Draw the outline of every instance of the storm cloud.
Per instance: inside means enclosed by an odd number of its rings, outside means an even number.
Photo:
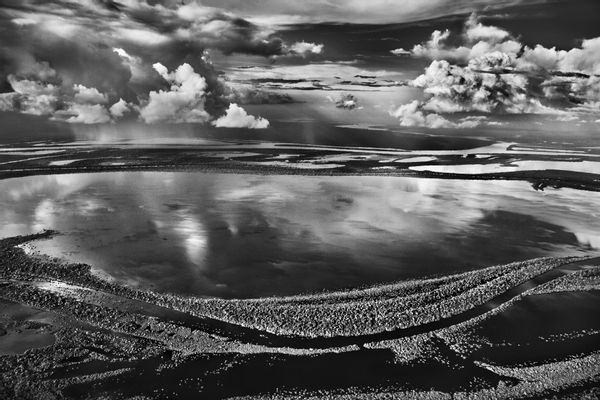
[[[224,54],[243,53],[267,57],[306,57],[323,52],[323,45],[304,42],[287,44],[277,37],[271,29],[260,26],[217,8],[203,6],[196,2],[152,1],[133,0],[120,2],[59,0],[55,2],[33,0],[9,1],[0,6],[0,30],[4,40],[0,48],[0,110],[48,116],[54,119],[75,123],[106,123],[138,111],[141,121],[206,122],[224,114],[235,94],[220,77],[208,58],[207,50],[219,51]],[[195,85],[179,80],[184,71],[194,71]],[[157,63],[173,71],[174,76],[157,73]]]

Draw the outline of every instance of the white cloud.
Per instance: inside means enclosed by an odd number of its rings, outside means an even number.
[[[434,59],[423,74],[412,81],[410,85],[423,89],[426,97],[418,109],[440,114],[463,112],[523,114],[564,114],[574,110],[592,112],[594,104],[600,100],[600,80],[593,76],[587,77],[581,74],[592,74],[600,71],[600,38],[584,40],[581,47],[566,51],[546,48],[540,45],[530,48],[522,44],[506,30],[480,23],[474,14],[465,23],[459,46],[450,45],[451,31],[434,31],[428,41],[414,46],[410,53],[414,56]],[[472,125],[472,121],[463,121],[465,126]],[[397,54],[405,54],[404,49],[398,49]]]
[[[68,109],[60,114],[68,115],[72,115],[64,121],[71,123],[96,124],[111,122],[111,118],[105,107],[99,104],[75,104],[70,105]]]
[[[231,103],[225,115],[214,121],[212,124],[217,127],[236,128],[265,129],[269,127],[269,121],[260,117],[255,117],[247,114],[245,110],[234,103]]]
[[[214,16],[218,11],[218,9],[211,7],[206,7],[201,5],[196,2],[190,2],[179,7],[176,12],[179,17],[185,20],[194,21],[199,21],[207,20]]]
[[[421,102],[415,100],[410,103],[401,106],[394,110],[390,111],[390,115],[399,119],[401,126],[410,127],[444,128],[449,128],[454,126],[454,124],[438,114],[433,113],[427,114],[421,110]]]
[[[424,108],[432,111],[443,112],[469,112],[474,111],[488,113],[499,112],[519,114],[524,113],[545,113],[550,112],[549,108],[542,105],[538,100],[527,95],[528,78],[521,74],[498,74],[479,72],[468,67],[461,67],[453,65],[444,60],[432,62],[430,66],[426,68],[425,73],[413,80],[412,85],[421,89],[431,97],[425,102]]]
[[[204,109],[205,100],[206,80],[192,68],[189,64],[185,63],[181,65],[173,72],[169,73],[167,68],[159,63],[155,63],[152,67],[168,82],[172,84],[170,90],[151,91],[147,102],[140,110],[140,118],[147,123],[166,122],[182,123],[189,122],[205,122],[209,120],[210,116]]]
[[[120,97],[119,101],[112,105],[109,109],[110,114],[114,117],[116,118],[120,118],[124,116],[125,114],[131,110],[130,106],[126,101],[121,98]]]
[[[511,37],[510,33],[500,28],[493,26],[486,26],[479,22],[478,21],[475,14],[471,14],[465,25],[465,31],[464,35],[467,41],[474,43],[478,41],[494,42],[499,43]]]
[[[406,50],[403,48],[400,48],[396,49],[390,50],[390,54],[391,53],[398,56],[409,55],[413,54],[412,53],[411,51]]]
[[[138,28],[116,28],[114,32],[120,39],[134,44],[141,45],[149,45],[153,46],[166,43],[171,40],[169,36],[157,32],[149,28],[143,27]]]
[[[491,125],[498,125],[493,121],[488,121],[487,116],[469,116],[459,119],[458,122],[453,122],[434,112],[429,113],[425,111],[423,103],[415,100],[410,103],[401,106],[390,111],[391,116],[398,118],[401,126],[410,127],[423,127],[435,129],[446,128],[459,128],[468,129],[477,127],[484,123]]]
[[[51,114],[56,110],[60,97],[60,87],[42,81],[26,79],[20,79],[14,75],[10,75],[6,78],[13,89],[13,92],[5,93],[0,94],[2,101],[2,107],[4,111],[14,111],[36,115],[47,115]]]
[[[466,116],[468,117],[461,118],[456,125],[459,128],[474,128],[484,123],[488,125],[498,125],[498,123],[494,121],[488,121],[488,118],[485,116]]]
[[[455,46],[448,44],[451,34],[449,30],[441,31],[437,30],[432,33],[431,37],[427,42],[415,45],[410,52],[413,56],[438,60],[442,59],[465,64],[476,58],[483,57],[491,53],[503,53],[509,60],[506,66],[527,70],[537,69],[566,71],[590,74],[600,74],[600,37],[583,40],[580,48],[575,48],[568,50],[558,50],[554,48],[547,48],[539,44],[532,48],[523,44],[508,31],[494,26],[485,25],[479,22],[475,14],[472,14],[466,22],[462,36],[463,45]],[[400,55],[407,54],[404,49],[392,50],[392,53]]]
[[[101,93],[95,88],[89,88],[83,85],[77,84],[73,86],[74,92],[74,99],[76,103],[83,104],[104,104],[108,102],[108,99],[106,95]]]
[[[19,26],[35,25],[37,22],[36,20],[28,18],[15,18],[10,21]]]
[[[505,53],[515,58],[522,48],[522,44],[515,40],[510,39],[501,41],[496,40],[494,37],[501,37],[499,33],[495,35],[491,32],[486,32],[481,28],[477,28],[475,32],[468,33],[468,29],[464,35],[468,40],[466,44],[456,47],[447,45],[446,41],[450,38],[450,31],[447,30],[443,32],[437,30],[432,33],[430,40],[425,43],[415,45],[411,51],[411,54],[416,57],[428,58],[434,60],[444,59],[462,63],[466,63],[475,58],[484,56],[489,53],[494,52],[500,52]],[[473,38],[486,36],[487,35],[495,39],[489,40],[481,40],[474,42],[470,41]]]
[[[324,46],[323,44],[319,44],[302,41],[303,42],[297,42],[289,46],[289,51],[293,54],[301,56],[306,57],[311,54],[321,54],[323,50]]]

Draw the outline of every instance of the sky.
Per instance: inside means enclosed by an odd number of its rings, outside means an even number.
[[[33,138],[31,132],[89,129],[103,127],[113,130],[159,126],[165,130],[189,129],[200,134],[207,129],[276,130],[284,124],[315,124],[443,132],[463,131],[476,136],[481,129],[526,129],[600,132],[600,28],[597,23],[600,7],[596,0],[474,0],[341,0],[244,0],[56,0],[3,0],[0,4],[0,121],[4,136]]]

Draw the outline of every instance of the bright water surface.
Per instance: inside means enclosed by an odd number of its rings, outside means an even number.
[[[536,192],[525,182],[444,180],[389,177],[327,177],[271,176],[166,172],[120,172],[110,173],[37,176],[0,181],[0,236],[5,237],[51,229],[58,230],[62,235],[34,244],[42,252],[93,265],[95,270],[132,286],[176,293],[228,297],[255,297],[315,292],[362,286],[411,278],[445,274],[533,257],[590,253],[600,248],[600,194],[566,189]]]

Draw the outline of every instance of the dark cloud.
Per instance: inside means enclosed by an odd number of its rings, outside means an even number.
[[[176,104],[171,122],[207,121],[223,115],[227,111],[232,99],[241,103],[289,101],[286,97],[250,91],[236,92],[223,81],[208,58],[205,49],[216,49],[226,54],[245,53],[268,57],[301,56],[322,51],[322,46],[305,42],[288,45],[270,31],[229,13],[193,2],[131,0],[126,2],[88,0],[84,1],[62,0],[51,2],[36,0],[14,1],[8,0],[0,6],[0,29],[3,39],[0,51],[0,109],[46,116],[73,123],[104,123],[138,111],[143,121],[163,120],[157,117],[150,118],[144,110]],[[182,68],[193,72],[204,84],[194,99],[186,98],[186,81],[178,82],[175,77],[159,73],[152,66],[158,62],[175,75]],[[86,95],[95,94],[95,101],[83,100],[82,87]]]
[[[283,104],[294,103],[295,101],[288,93],[277,93],[256,88],[237,88],[231,90],[231,94],[227,98],[233,103],[238,103],[244,105],[273,104]]]

